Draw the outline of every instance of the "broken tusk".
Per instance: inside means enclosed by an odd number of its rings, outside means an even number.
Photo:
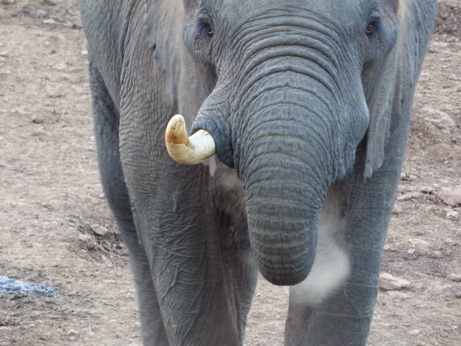
[[[191,165],[198,164],[204,161],[215,153],[215,143],[210,133],[204,130],[199,130],[189,137],[187,133],[184,118],[178,114],[173,117],[168,123],[165,135],[165,143],[169,154],[176,162]]]

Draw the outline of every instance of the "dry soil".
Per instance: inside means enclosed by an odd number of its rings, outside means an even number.
[[[95,157],[90,108],[85,44],[75,0],[0,0],[0,274],[14,278],[59,287],[59,295],[43,296],[9,293],[0,298],[0,345],[140,345],[135,293],[127,263],[127,253],[117,234],[101,190]],[[430,46],[415,100],[411,133],[405,166],[384,254],[383,271],[409,282],[402,290],[380,291],[369,341],[369,345],[461,345],[461,203],[460,199],[461,175],[461,0],[442,0],[437,24],[437,29]],[[287,303],[287,289],[273,286],[260,279],[249,320],[246,345],[282,345]],[[109,233],[97,236],[90,228],[95,223],[106,227]]]

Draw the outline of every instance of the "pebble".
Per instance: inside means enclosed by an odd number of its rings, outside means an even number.
[[[459,212],[452,210],[448,210],[446,213],[446,217],[447,219],[455,221],[459,220]]]
[[[42,124],[46,121],[42,118],[35,117],[32,119],[32,123],[37,124]]]
[[[447,276],[447,280],[448,279],[455,282],[461,282],[461,274],[451,274]]]
[[[93,240],[92,236],[88,234],[82,234],[80,235],[79,236],[79,240],[83,241],[84,242],[92,242]]]
[[[61,62],[51,66],[51,68],[52,68],[58,71],[63,71],[67,69],[68,67],[66,63],[65,62]]]
[[[427,107],[423,107],[422,111],[426,116],[424,120],[431,123],[441,130],[446,130],[444,131],[450,130],[456,127],[456,123],[447,113],[434,109]]]
[[[405,300],[410,298],[411,297],[407,294],[399,291],[389,291],[389,293],[390,297],[394,300]]]
[[[78,331],[72,329],[68,331],[67,336],[68,336],[70,341],[74,341],[78,338],[79,334]]]
[[[379,279],[379,286],[382,290],[389,291],[399,291],[406,288],[410,287],[410,282],[404,279],[396,277],[388,273],[381,273]]]
[[[403,209],[400,205],[396,204],[395,203],[393,210],[393,214],[394,214],[398,215],[402,213]]]
[[[50,18],[51,19],[47,19],[43,20],[43,24],[55,24],[59,23],[55,20]]]
[[[409,242],[412,246],[413,247],[421,251],[426,250],[428,250],[430,247],[430,243],[422,239],[416,238],[410,238],[412,239],[408,239],[408,244]]]
[[[459,205],[461,205],[461,187],[456,187],[458,188],[444,188],[439,192],[438,193],[438,197],[445,203],[453,207],[455,207]]]
[[[105,236],[109,231],[104,227],[98,224],[94,224],[90,226],[91,229],[96,235],[101,236]]]
[[[403,172],[401,174],[401,179],[405,181],[413,181],[418,179],[418,177],[414,175],[410,174],[407,174]]]
[[[52,6],[56,6],[57,5],[56,1],[50,0],[41,0],[41,3],[44,5]]]
[[[435,192],[435,188],[431,186],[425,186],[420,189],[421,192],[426,194],[430,194],[434,192]]]
[[[404,193],[404,194],[397,196],[397,201],[401,202],[405,201],[409,201],[414,199],[417,198],[417,194],[413,193]]]

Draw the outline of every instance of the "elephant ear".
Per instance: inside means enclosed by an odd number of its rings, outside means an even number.
[[[366,158],[364,176],[368,178],[381,167],[385,159],[385,148],[392,132],[399,126],[407,126],[411,112],[413,97],[427,47],[433,28],[437,4],[437,0],[404,0],[399,2],[399,6],[397,16],[399,20],[398,35],[396,44],[385,63],[373,78],[377,80],[371,90],[371,95],[367,96],[370,115],[370,123],[367,136]]]

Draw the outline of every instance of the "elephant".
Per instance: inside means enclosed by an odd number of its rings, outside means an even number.
[[[259,274],[274,285],[289,286],[289,304],[284,336],[286,345],[366,345],[378,292],[378,280],[385,239],[403,163],[414,93],[433,27],[437,6],[437,0],[111,0],[80,0],[81,19],[88,46],[89,70],[97,154],[104,193],[128,251],[138,299],[142,338],[145,345],[243,345],[247,319]]]

